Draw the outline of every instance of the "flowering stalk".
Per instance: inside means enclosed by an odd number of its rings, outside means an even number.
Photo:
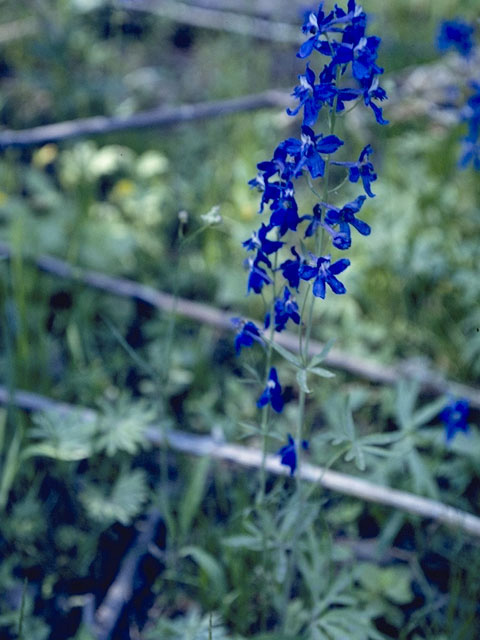
[[[334,134],[336,118],[360,101],[370,108],[379,124],[386,124],[378,102],[387,98],[377,79],[384,71],[376,62],[380,38],[366,35],[367,17],[355,0],[349,0],[346,11],[337,5],[330,12],[324,11],[324,2],[320,3],[318,10],[307,13],[302,29],[307,38],[297,54],[300,59],[309,58],[315,51],[327,59],[318,76],[307,61],[306,68],[292,94],[298,101],[297,107],[286,111],[292,116],[303,113],[300,138],[291,137],[281,142],[274,151],[272,159],[257,164],[258,175],[248,183],[262,193],[259,213],[263,214],[267,205],[271,216],[243,244],[249,254],[246,262],[248,267],[247,292],[269,297],[263,330],[251,323],[238,323],[239,331],[235,341],[237,352],[257,342],[267,344],[267,381],[257,405],[265,411],[269,407],[280,413],[283,408],[282,390],[276,368],[272,366],[272,341],[263,336],[269,327],[271,337],[292,322],[299,326],[300,359],[289,358],[296,368],[299,385],[299,411],[296,436],[292,449],[291,441],[279,451],[283,463],[288,465],[293,476],[298,466],[304,427],[306,397],[309,392],[307,381],[309,374],[323,375],[316,365],[308,362],[308,349],[313,323],[314,303],[317,298],[325,299],[328,287],[337,295],[345,294],[346,288],[338,277],[351,265],[347,258],[333,259],[327,248],[328,243],[341,252],[351,248],[352,228],[367,237],[371,227],[356,217],[368,197],[375,197],[370,187],[377,177],[369,159],[372,152],[370,145],[363,148],[357,161],[346,161],[336,157],[345,142]],[[331,170],[333,166],[343,168],[350,183],[362,183],[365,194],[341,206],[331,202],[329,185]],[[311,189],[318,199],[310,212],[301,212],[297,200],[296,182],[306,178]],[[316,133],[313,129],[322,110],[328,112],[329,134]],[[269,416],[264,414],[262,421],[263,448],[265,452]],[[295,295],[304,296],[301,314]],[[263,498],[265,473],[263,469],[261,480]],[[317,180],[322,182],[319,191],[314,187]],[[283,277],[283,284],[279,286],[278,277]]]
[[[370,145],[365,146],[356,162],[337,159],[337,153],[345,144],[334,132],[337,117],[345,112],[347,104],[362,102],[373,111],[378,124],[387,124],[376,101],[386,99],[385,91],[379,86],[378,78],[384,71],[376,63],[380,38],[366,35],[366,15],[355,0],[348,0],[347,11],[336,5],[331,12],[325,12],[323,1],[316,12],[307,12],[302,29],[307,38],[297,54],[300,59],[308,58],[316,51],[327,58],[323,69],[317,76],[308,62],[293,95],[298,101],[297,108],[287,111],[292,117],[303,111],[300,138],[291,137],[281,142],[274,151],[272,159],[257,164],[258,175],[248,183],[262,193],[259,214],[268,206],[271,216],[243,244],[249,255],[246,261],[248,269],[247,294],[252,292],[268,300],[263,330],[251,322],[236,321],[239,330],[235,342],[237,352],[256,343],[266,344],[266,383],[256,405],[263,411],[261,426],[263,453],[257,507],[261,518],[265,492],[265,464],[270,410],[281,413],[285,404],[277,368],[272,365],[273,348],[295,367],[299,387],[297,424],[295,439],[289,434],[287,444],[279,450],[281,463],[289,467],[292,477],[300,465],[300,449],[309,447],[304,438],[309,375],[331,375],[317,366],[322,359],[308,357],[316,298],[326,299],[327,287],[336,295],[345,294],[346,288],[338,277],[351,265],[347,258],[333,259],[327,248],[329,241],[336,250],[345,251],[352,245],[351,227],[366,237],[371,227],[356,217],[368,197],[374,197],[370,184],[377,178],[369,158],[372,152]],[[330,175],[332,166],[343,168],[350,183],[362,182],[365,194],[341,206],[330,202]],[[299,326],[299,357],[279,348],[273,341],[274,333],[283,331],[290,322]],[[293,581],[300,528],[296,528],[291,541],[284,584],[284,609],[286,613]],[[304,178],[317,199],[310,212],[301,212],[296,197],[296,182]],[[328,134],[316,133],[313,129],[322,110],[328,113]],[[302,488],[297,480],[296,490],[299,519],[303,520],[304,500]],[[263,531],[262,565],[266,567],[266,532]],[[295,295],[304,296],[301,312]],[[342,87],[347,77],[353,86]],[[321,181],[319,190],[314,184]],[[269,328],[270,338],[264,335]]]

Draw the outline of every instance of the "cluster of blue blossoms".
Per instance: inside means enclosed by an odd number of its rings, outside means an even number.
[[[462,151],[460,159],[460,168],[466,168],[471,162],[476,170],[480,170],[480,80],[470,82],[470,94],[460,113],[461,120],[467,124],[467,134],[462,140]],[[474,60],[474,26],[459,20],[441,22],[437,39],[438,47],[442,52],[452,48],[468,61]]]
[[[247,291],[264,296],[266,290],[273,291],[273,300],[265,319],[265,329],[273,325],[275,332],[283,331],[289,322],[300,325],[301,318],[295,294],[299,292],[302,282],[311,282],[314,297],[325,298],[328,286],[335,294],[345,294],[346,288],[338,277],[351,265],[347,258],[333,260],[330,253],[323,255],[324,240],[329,238],[334,248],[345,252],[352,244],[352,229],[365,236],[371,233],[369,225],[357,217],[367,197],[374,197],[371,186],[377,177],[370,159],[372,148],[368,144],[355,161],[337,160],[336,155],[345,143],[331,131],[326,136],[313,130],[321,111],[328,111],[330,122],[360,101],[372,110],[378,124],[387,124],[378,102],[388,97],[378,82],[383,70],[376,62],[381,38],[366,35],[367,16],[355,0],[348,0],[347,11],[337,5],[328,13],[321,2],[317,12],[307,12],[302,29],[307,38],[296,55],[305,60],[315,51],[325,56],[326,62],[318,77],[307,61],[306,68],[292,94],[298,102],[297,108],[286,111],[292,116],[304,112],[300,138],[289,138],[281,142],[274,151],[272,159],[257,164],[258,175],[248,183],[262,193],[259,214],[269,207],[271,216],[243,244],[249,255],[246,261],[248,272]],[[328,173],[331,165],[343,168],[350,183],[361,183],[365,194],[342,206],[329,202]],[[317,202],[310,212],[300,212],[296,197],[296,181],[304,176],[310,184],[317,179],[324,179],[324,201]],[[259,407],[271,406],[277,413],[283,410],[283,395],[276,368],[271,367],[267,384],[257,403]],[[262,331],[252,322],[237,321],[236,351],[262,341]],[[293,472],[297,461],[289,449],[286,457]],[[315,253],[305,248],[309,238]],[[279,273],[285,283],[279,287]]]

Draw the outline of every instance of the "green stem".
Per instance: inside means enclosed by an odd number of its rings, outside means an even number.
[[[296,470],[296,488],[299,522],[302,523],[305,499],[301,481],[301,457],[306,408],[306,392],[301,388],[299,394],[298,418],[295,443],[297,465]],[[294,531],[291,547],[291,553],[288,559],[287,573],[284,588],[283,626],[285,632],[285,625],[287,617],[287,609],[294,578],[294,569],[296,564],[298,552],[298,542],[301,532],[301,526],[297,526]],[[316,297],[312,295],[311,297],[306,328],[306,334],[304,344],[300,332],[299,341],[299,349],[304,363],[308,363],[309,348],[313,323],[313,316]],[[328,155],[325,162],[325,167],[323,187],[323,202],[328,204],[330,171],[330,155]],[[317,228],[315,235],[315,254],[318,258],[324,254],[325,232],[322,227],[320,235]],[[336,120],[337,97],[336,95],[329,116],[329,132],[331,136],[334,132]],[[339,70],[337,69],[336,85],[338,85],[339,75]],[[318,196],[311,183],[310,189]],[[306,382],[308,387],[308,376]]]

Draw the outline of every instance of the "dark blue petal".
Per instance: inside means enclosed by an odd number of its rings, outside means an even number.
[[[315,281],[313,287],[313,295],[320,298],[324,299],[326,294],[325,280],[320,276],[318,276]]]
[[[342,258],[329,267],[329,272],[333,274],[338,274],[344,271],[350,264],[350,260],[345,258]]]

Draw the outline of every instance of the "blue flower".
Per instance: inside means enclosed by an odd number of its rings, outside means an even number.
[[[321,100],[317,94],[315,84],[315,74],[310,68],[307,62],[305,74],[298,76],[300,84],[294,88],[292,95],[299,100],[299,105],[293,110],[289,108],[287,110],[288,115],[293,116],[297,115],[301,108],[304,107],[303,125],[312,126],[317,120],[319,112],[323,105],[323,100]],[[336,93],[333,88],[333,95]]]
[[[285,286],[284,290],[283,299],[276,299],[274,307],[275,331],[280,332],[284,330],[289,319],[291,319],[296,325],[300,324],[300,318],[298,305],[292,296],[289,289]]]
[[[329,43],[325,41],[321,42],[320,38],[324,33],[331,32],[343,32],[342,26],[352,21],[354,17],[360,17],[362,12],[361,7],[355,5],[355,2],[349,2],[347,13],[337,6],[329,14],[325,14],[323,10],[323,2],[321,2],[317,13],[311,12],[306,14],[305,21],[302,27],[302,31],[306,34],[311,34],[311,36],[301,47],[296,56],[300,58],[307,58],[312,52],[315,49],[328,56],[330,47]]]
[[[258,232],[253,232],[250,238],[243,242],[242,244],[248,251],[259,250],[264,254],[269,255],[279,250],[283,246],[284,242],[269,240],[266,236],[272,227],[264,225],[263,222]]]
[[[378,100],[382,101],[388,98],[384,89],[378,85],[378,77],[375,77],[369,86],[364,89],[363,94],[364,102],[366,106],[371,108],[375,116],[377,123],[381,125],[385,125],[389,124],[389,121],[383,118],[383,110],[373,100]]]
[[[437,37],[437,45],[440,51],[445,51],[451,48],[456,49],[459,54],[464,57],[468,57],[472,52],[474,45],[472,37],[474,32],[473,26],[461,20],[454,20],[450,21],[445,21],[441,23]]]
[[[462,169],[466,168],[471,162],[475,170],[480,171],[480,144],[471,142],[464,139],[462,149],[462,154],[460,158],[459,164]]]
[[[444,423],[446,431],[446,438],[447,442],[451,441],[459,430],[460,431],[467,432],[469,428],[468,422],[467,422],[469,411],[469,402],[465,399],[459,399],[457,400],[451,399],[449,404],[444,408],[440,415],[441,419]]]
[[[291,247],[291,252],[295,258],[294,260],[290,259],[282,263],[279,267],[284,277],[288,282],[291,287],[298,290],[300,282],[300,268],[303,262],[300,256],[296,251],[295,247]]]
[[[323,137],[321,134],[317,136],[310,127],[303,125],[301,140],[294,138],[290,138],[281,143],[278,147],[294,159],[293,177],[299,177],[302,173],[303,167],[307,167],[313,179],[324,175],[325,167],[325,162],[320,154],[333,154],[337,149],[345,143],[336,136],[330,135]]]
[[[285,191],[278,199],[271,204],[271,209],[270,226],[278,228],[280,236],[283,236],[289,230],[296,231],[298,224],[302,221],[298,214],[298,206],[293,194],[293,192]]]
[[[361,235],[367,236],[371,233],[371,229],[369,225],[363,221],[356,218],[355,216],[360,210],[367,196],[360,195],[353,201],[346,204],[340,209],[328,204],[328,209],[325,216],[325,227],[332,236],[333,245],[337,248],[343,250],[348,249],[351,245],[351,238],[350,225],[354,227]],[[335,232],[331,227],[338,224],[339,230]]]
[[[304,264],[300,269],[300,277],[304,280],[309,280],[314,278],[313,291],[314,296],[324,299],[326,294],[326,285],[327,283],[335,294],[342,294],[346,293],[346,288],[335,276],[344,271],[350,264],[349,259],[340,259],[332,265],[330,256],[316,258],[313,254],[310,254],[311,259],[310,263]]]
[[[279,382],[277,372],[275,367],[271,367],[268,378],[267,384],[262,394],[257,402],[257,408],[263,408],[269,403],[276,412],[281,413],[283,409],[284,403],[281,386]]]
[[[373,152],[371,145],[367,145],[362,151],[357,162],[346,162],[332,161],[332,164],[348,168],[349,172],[349,182],[356,183],[361,178],[363,185],[365,191],[369,197],[373,197],[376,195],[371,192],[371,183],[377,179],[372,163],[368,161],[368,158]]]
[[[290,467],[290,476],[293,476],[297,467],[297,456],[295,442],[291,434],[288,434],[288,443],[279,449],[278,453],[276,454],[281,456],[281,464]],[[308,442],[304,439],[302,442],[302,449],[308,449]]]
[[[260,261],[267,262],[267,267],[272,265],[266,256],[259,251],[256,258],[250,258],[246,261],[249,267],[249,272],[247,284],[247,295],[252,289],[256,294],[260,294],[264,285],[273,283],[272,281],[263,268],[259,266]]]
[[[243,347],[249,347],[253,345],[255,341],[262,343],[261,335],[258,329],[254,323],[250,321],[245,321],[239,318],[233,318],[231,321],[233,325],[239,329],[234,342],[237,355],[238,355]]]
[[[461,112],[462,120],[468,123],[468,134],[465,139],[470,142],[476,142],[480,134],[480,83],[473,81],[470,86],[473,90],[473,92],[468,99],[466,104]]]
[[[319,203],[313,206],[313,215],[308,215],[304,216],[304,219],[312,220],[311,221],[307,228],[305,232],[305,237],[309,237],[314,236],[318,228],[322,226],[322,207]]]

